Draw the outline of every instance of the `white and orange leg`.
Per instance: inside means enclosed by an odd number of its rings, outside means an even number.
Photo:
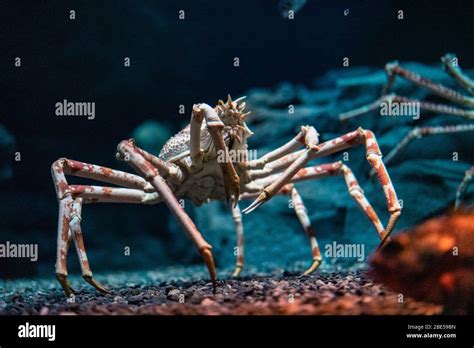
[[[457,104],[472,108],[474,107],[474,97],[466,96],[458,92],[439,83],[435,82],[403,67],[396,61],[386,64],[385,69],[388,76],[388,81],[382,93],[385,94],[390,90],[397,76],[412,82],[416,85],[429,90],[433,93],[445,99],[453,102]],[[465,79],[469,79],[458,70],[457,71],[450,68],[451,64],[447,64],[446,55],[442,59],[442,60],[449,73],[453,74],[457,77],[463,77]],[[456,81],[460,82],[458,78],[456,78]]]
[[[278,193],[283,186],[288,183],[291,178],[295,175],[298,170],[304,167],[309,160],[311,160],[311,155],[318,151],[319,135],[317,131],[312,126],[303,126],[298,136],[301,135],[301,139],[298,140],[307,148],[285,156],[264,167],[263,171],[270,167],[271,170],[284,169],[283,171],[276,181],[267,187],[264,188],[256,200],[249,206],[242,211],[242,212],[246,214],[251,212],[257,208],[273,196]],[[253,180],[259,176],[254,172],[249,175]],[[267,171],[263,176],[268,176],[272,171]],[[251,183],[247,184],[247,188],[251,188]],[[276,167],[271,166],[276,164]]]
[[[188,236],[192,241],[202,257],[208,269],[214,290],[217,283],[215,266],[211,246],[203,237],[193,222],[181,206],[171,189],[161,175],[158,169],[143,156],[142,150],[136,147],[133,141],[129,140],[125,140],[120,142],[117,148],[119,156],[123,159],[128,159],[127,161],[137,172],[141,176],[150,183],[165,203],[181,225]]]
[[[325,177],[330,176],[342,175],[344,177],[348,192],[372,224],[382,242],[389,237],[386,237],[386,232],[381,221],[370,203],[366,197],[363,190],[360,186],[351,169],[340,161],[333,163],[318,165],[312,167],[304,168],[297,173],[292,180],[292,182],[299,182],[299,181]]]
[[[92,273],[88,262],[80,224],[82,213],[82,203],[106,202],[152,204],[159,202],[160,198],[150,185],[142,177],[104,167],[62,158],[53,163],[51,170],[59,205],[57,248],[56,265],[56,276],[68,297],[75,292],[68,281],[67,262],[67,256],[70,243],[73,238],[75,243],[84,279],[98,290],[103,292],[107,290],[92,277]],[[88,178],[133,188],[103,187],[99,186],[69,185],[66,179],[66,175],[70,175]]]
[[[236,265],[235,270],[233,274],[234,277],[238,277],[242,271],[244,267],[244,231],[242,219],[242,215],[238,204],[231,208],[232,216],[235,225],[236,231],[236,240],[237,244],[236,248]]]
[[[343,176],[345,180],[349,193],[354,200],[358,205],[374,227],[381,241],[388,241],[384,227],[377,214],[370,203],[365,196],[364,192],[360,186],[351,169],[340,161],[332,163],[317,165],[300,169],[292,179],[290,184],[287,184],[277,193],[291,196],[295,211],[301,224],[309,239],[313,256],[313,261],[311,267],[303,274],[308,275],[318,268],[322,261],[322,257],[320,251],[312,226],[302,199],[295,187],[293,183],[314,179],[321,179],[330,176]],[[274,175],[264,178],[255,181],[255,185],[262,187],[269,185],[277,179],[280,174],[274,174]],[[256,192],[251,194],[245,194],[241,197],[249,199],[259,196]]]
[[[388,212],[390,213],[390,217],[386,227],[383,242],[387,239],[394,227],[401,213],[401,208],[397,198],[396,193],[382,159],[382,155],[374,135],[370,130],[366,130],[359,128],[340,137],[320,144],[316,148],[311,148],[304,152],[303,156],[304,160],[299,157],[281,174],[261,179],[266,181],[266,185],[258,197],[247,209],[243,210],[244,213],[249,213],[261,205],[277,193],[285,184],[289,183],[302,168],[307,161],[329,155],[361,144],[365,144],[367,160],[376,173],[383,190],[386,199]],[[262,183],[253,182],[248,186],[260,186]]]
[[[282,189],[276,194],[281,195],[290,196],[296,215],[303,229],[309,240],[312,254],[312,262],[309,268],[304,273],[304,275],[308,275],[315,271],[319,267],[322,262],[322,257],[318,243],[306,208],[302,199],[293,183],[283,186]],[[257,197],[259,193],[249,193],[247,192],[242,195],[242,199],[251,199]],[[254,183],[260,186],[266,181],[271,181],[277,174],[266,178],[262,178]],[[243,251],[243,238],[241,241]],[[237,218],[241,221],[241,215]],[[243,256],[241,260],[243,266]]]
[[[301,197],[294,184],[288,184],[283,187],[278,194],[286,194],[290,195],[295,212],[298,219],[310,243],[311,250],[312,256],[312,262],[310,266],[304,273],[304,275],[308,275],[312,273],[319,267],[322,262],[322,257],[318,242],[317,241],[316,236],[309,217],[308,212]]]
[[[106,293],[109,291],[95,279],[94,280],[87,256],[80,222],[82,218],[82,198],[77,198],[73,200],[69,224],[71,233],[74,241],[82,273],[84,279],[95,288],[101,292]]]

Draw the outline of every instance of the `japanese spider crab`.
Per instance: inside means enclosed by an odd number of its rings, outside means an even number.
[[[317,179],[333,175],[340,175],[344,177],[350,194],[370,220],[383,243],[387,241],[401,213],[401,209],[393,186],[383,162],[381,153],[375,137],[371,131],[361,128],[320,144],[317,131],[312,126],[303,126],[297,135],[285,144],[257,159],[234,161],[230,160],[230,151],[238,151],[248,155],[247,140],[252,134],[245,122],[246,117],[244,97],[232,101],[229,95],[227,102],[220,100],[215,108],[205,104],[197,104],[193,106],[190,124],[167,141],[157,157],[137,147],[133,139],[121,141],[117,148],[117,158],[126,161],[139,175],[132,174],[96,165],[63,158],[56,160],[52,166],[52,175],[59,203],[56,275],[67,296],[74,292],[67,278],[66,258],[70,241],[74,239],[84,279],[100,291],[107,292],[105,288],[93,278],[86,254],[80,222],[82,205],[101,202],[148,204],[165,203],[200,253],[208,269],[214,290],[216,286],[216,272],[211,248],[177,200],[182,198],[189,199],[197,205],[213,200],[226,200],[230,206],[237,233],[238,254],[234,276],[238,276],[244,266],[243,251],[243,227],[241,213],[238,203],[241,199],[257,199],[242,212],[249,213],[276,195],[287,195],[292,197],[296,214],[309,239],[312,252],[312,264],[304,274],[309,274],[318,268],[322,261],[322,256],[305,207],[294,183],[302,180]],[[365,143],[367,160],[377,173],[384,192],[390,217],[385,228],[366,198],[350,168],[341,161],[305,167],[309,161]],[[96,180],[120,186],[116,187],[69,185],[65,175],[72,175]]]

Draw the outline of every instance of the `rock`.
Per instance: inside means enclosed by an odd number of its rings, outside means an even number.
[[[176,289],[172,289],[174,290],[169,291],[167,295],[167,298],[173,301],[179,301],[181,296],[181,294],[180,290]]]
[[[137,296],[132,296],[127,299],[128,303],[131,304],[138,304],[142,302],[143,300],[143,296],[139,295],[135,295]]]
[[[210,306],[216,304],[216,302],[208,298],[205,298],[201,303],[201,305],[206,306]]]

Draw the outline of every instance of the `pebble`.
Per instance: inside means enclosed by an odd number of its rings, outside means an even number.
[[[162,282],[158,280],[141,285],[133,284],[133,288],[117,286],[114,294],[104,295],[97,293],[94,289],[84,288],[75,298],[74,303],[69,303],[63,293],[56,288],[49,291],[47,286],[35,292],[33,287],[28,295],[22,295],[18,291],[0,294],[0,315],[7,314],[71,315],[80,314],[118,314],[122,315],[135,314],[294,314],[439,314],[442,307],[407,299],[401,304],[396,301],[396,295],[379,284],[373,282],[360,270],[349,273],[317,273],[309,277],[302,277],[296,273],[287,273],[295,275],[284,275],[280,272],[273,276],[261,275],[239,279],[229,278],[220,281],[216,294],[213,294],[211,284],[205,280],[178,279],[180,283]],[[184,303],[179,302],[184,294]],[[293,295],[290,302],[289,294]]]
[[[139,295],[135,295],[137,296],[132,296],[127,299],[128,303],[131,304],[138,304],[143,301],[143,296]]]
[[[176,289],[172,289],[174,290],[169,291],[167,295],[167,298],[173,301],[179,301],[180,299],[181,294],[180,290]]]

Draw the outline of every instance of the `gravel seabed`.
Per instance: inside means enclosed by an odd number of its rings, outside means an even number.
[[[343,270],[338,266],[325,266],[310,276],[301,277],[301,265],[296,265],[285,271],[267,266],[265,272],[250,268],[245,270],[243,276],[237,279],[232,278],[230,269],[219,272],[220,279],[216,293],[214,294],[204,266],[169,267],[151,271],[97,274],[96,278],[112,291],[108,294],[101,294],[77,276],[70,276],[71,283],[77,292],[73,300],[66,298],[53,275],[49,278],[37,279],[24,279],[0,282],[0,315],[139,315],[143,314],[172,315],[358,315],[393,315],[397,314],[420,315],[440,314],[443,307],[406,298],[401,304],[398,300],[398,294],[390,291],[382,285],[373,282],[366,274],[362,267],[351,267]]]

